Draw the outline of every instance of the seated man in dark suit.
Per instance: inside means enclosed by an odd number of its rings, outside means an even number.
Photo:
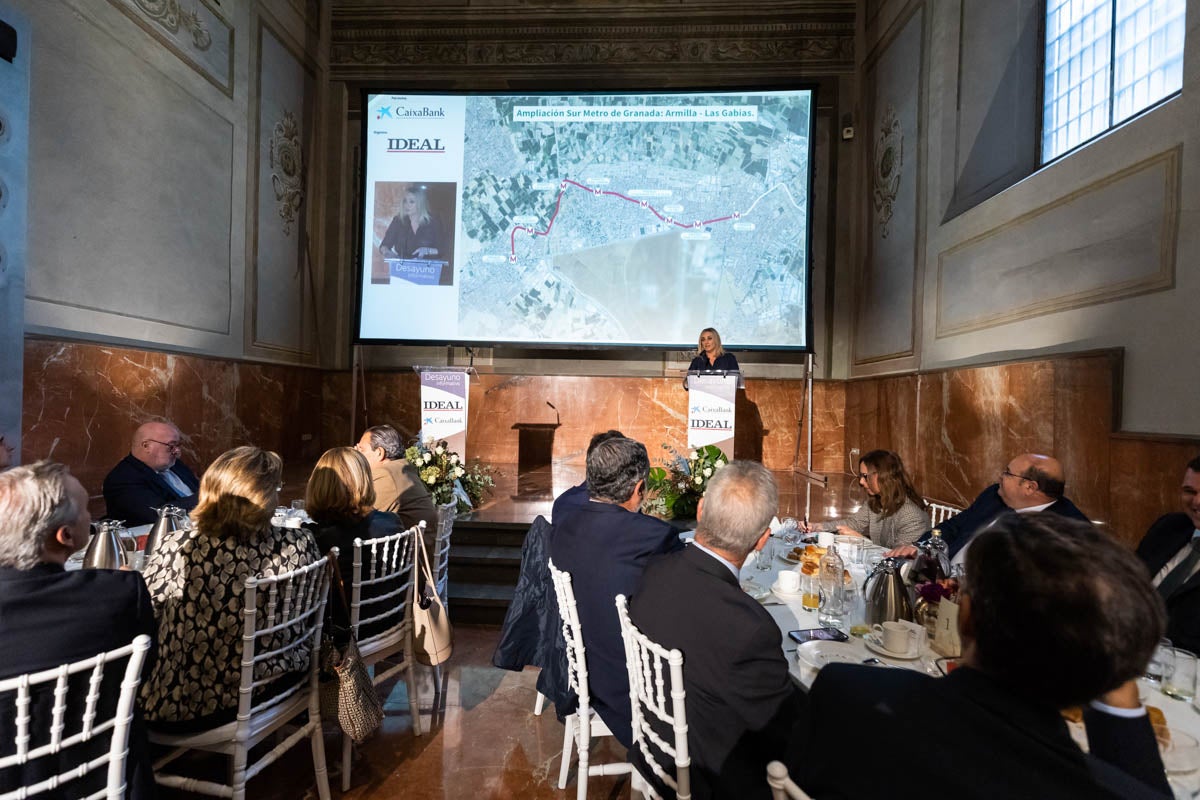
[[[137,635],[146,634],[156,641],[157,629],[148,592],[140,574],[130,571],[94,570],[64,571],[64,565],[70,554],[87,545],[90,537],[88,494],[64,466],[45,461],[0,472],[0,654],[0,679],[51,668],[130,644]],[[60,756],[47,756],[20,768],[0,769],[0,794],[60,772],[79,761],[82,748],[94,758],[107,751],[108,737],[103,735],[89,743],[69,748]],[[132,726],[126,776],[131,798],[154,796],[154,785],[140,713]],[[112,716],[125,666],[116,662],[106,667],[98,714]],[[33,701],[35,745],[48,739],[53,696],[48,692]],[[79,729],[89,672],[70,682],[69,701],[77,706],[67,716],[67,735]],[[80,797],[105,786],[106,769],[100,769],[86,778],[87,790],[76,779],[44,797]],[[0,701],[0,731],[13,731],[11,697]],[[13,753],[11,736],[0,735],[0,756]],[[151,674],[154,652],[152,648],[143,667],[143,675]]]
[[[1089,519],[1063,494],[1065,487],[1064,473],[1060,461],[1050,456],[1029,453],[1017,456],[1000,473],[999,482],[985,489],[968,508],[941,523],[938,528],[948,547],[948,554],[954,564],[965,563],[967,547],[974,537],[1010,513],[1024,514],[1042,511],[1084,521]],[[916,554],[918,548],[908,545],[889,551],[888,555],[911,557]],[[931,536],[927,532],[919,541],[925,541]]]
[[[156,509],[164,505],[173,505],[189,511],[195,507],[198,497],[199,482],[192,470],[178,460],[181,450],[181,434],[177,427],[168,422],[147,422],[140,426],[134,434],[130,453],[117,464],[104,479],[103,492],[106,504],[106,518],[124,521],[131,526],[153,523],[157,518]]]
[[[631,711],[624,649],[615,604],[617,594],[633,595],[649,557],[683,548],[676,531],[669,524],[638,512],[650,466],[645,446],[628,438],[613,438],[598,445],[587,458],[589,502],[555,525],[549,555],[557,568],[571,574],[588,662],[591,704],[615,736],[627,748],[631,743]]]
[[[1137,554],[1149,569],[1155,586],[1166,603],[1168,621],[1166,635],[1175,645],[1195,652],[1200,646],[1200,543],[1200,455],[1186,464],[1181,490],[1182,511],[1164,515],[1154,522],[1138,545]]]
[[[586,479],[582,483],[567,489],[554,500],[551,515],[551,522],[557,523],[564,519],[566,514],[586,504],[589,499]],[[610,439],[617,438],[626,438],[620,431],[610,429],[610,430],[593,435],[587,449],[587,455],[590,455],[597,445]]]
[[[664,647],[680,649],[684,657],[685,698],[693,798],[770,798],[764,775],[769,761],[783,758],[788,738],[802,702],[782,650],[780,629],[763,606],[741,590],[737,574],[749,553],[761,549],[770,535],[769,524],[778,507],[778,486],[768,470],[754,462],[732,461],[712,477],[697,512],[698,524],[694,542],[684,550],[652,560],[630,605],[630,619],[646,635]],[[669,731],[659,731],[670,742]]]
[[[1137,683],[1164,629],[1162,605],[1143,569],[1121,544],[1089,524],[1046,513],[1007,516],[976,538],[968,551],[958,624],[964,651],[958,667],[947,678],[935,678],[914,670],[835,664],[822,668],[809,693],[809,714],[796,748],[797,782],[815,798],[924,798],[935,785],[938,796],[984,798],[1142,798],[1170,796],[1153,729],[1139,700]],[[1060,711],[1083,703],[1090,752],[1086,755],[1073,741]],[[926,752],[937,767],[927,774],[931,783],[910,779]]]

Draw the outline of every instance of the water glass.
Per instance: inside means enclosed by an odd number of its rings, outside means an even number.
[[[1195,689],[1197,669],[1197,658],[1194,653],[1180,648],[1168,648],[1171,659],[1169,670],[1165,671],[1162,680],[1162,690],[1164,694],[1177,699],[1191,702],[1195,696]]]
[[[861,566],[863,562],[864,548],[864,538],[859,536],[841,535],[836,537],[835,544],[838,552],[846,566]]]
[[[762,571],[767,571],[773,569],[774,545],[773,538],[769,537],[768,538],[762,549],[758,553],[755,562],[756,569]]]
[[[788,547],[789,551],[800,543],[801,535],[798,522],[792,517],[782,519],[780,530],[783,543]]]
[[[1161,683],[1165,672],[1170,662],[1170,655],[1168,651],[1173,644],[1169,638],[1162,638],[1145,669],[1144,679],[1157,685]]]

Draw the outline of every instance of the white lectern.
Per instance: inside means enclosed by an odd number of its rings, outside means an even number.
[[[735,406],[737,389],[744,388],[744,380],[739,370],[689,370],[686,379],[689,392],[688,433],[688,447],[692,449],[708,445],[715,445],[730,458],[734,458]]]

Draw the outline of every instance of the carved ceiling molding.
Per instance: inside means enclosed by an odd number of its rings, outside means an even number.
[[[596,19],[515,19],[500,13],[489,21],[477,13],[458,21],[440,18],[374,19],[338,16],[335,12],[331,46],[331,76],[336,80],[362,80],[395,78],[395,67],[423,66],[426,78],[441,74],[459,77],[490,66],[517,71],[525,67],[539,71],[566,65],[577,67],[630,67],[672,64],[693,68],[705,65],[757,68],[774,73],[781,67],[799,68],[810,74],[853,73],[855,28],[853,13],[792,14],[792,18],[711,14],[689,17],[684,21],[664,21],[660,10],[639,21],[596,14]]]

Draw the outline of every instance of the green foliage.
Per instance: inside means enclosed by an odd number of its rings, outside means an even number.
[[[406,449],[405,456],[409,464],[415,468],[436,505],[446,504],[453,498],[457,498],[457,511],[461,514],[476,508],[491,495],[494,488],[493,468],[476,459],[469,464],[461,460],[458,454],[449,450],[446,441],[417,442]]]
[[[643,512],[664,518],[692,518],[713,474],[728,463],[728,458],[720,449],[712,445],[703,446],[684,455],[671,446],[665,444],[661,446],[671,455],[663,465],[651,468],[647,481],[647,497],[643,504]]]

